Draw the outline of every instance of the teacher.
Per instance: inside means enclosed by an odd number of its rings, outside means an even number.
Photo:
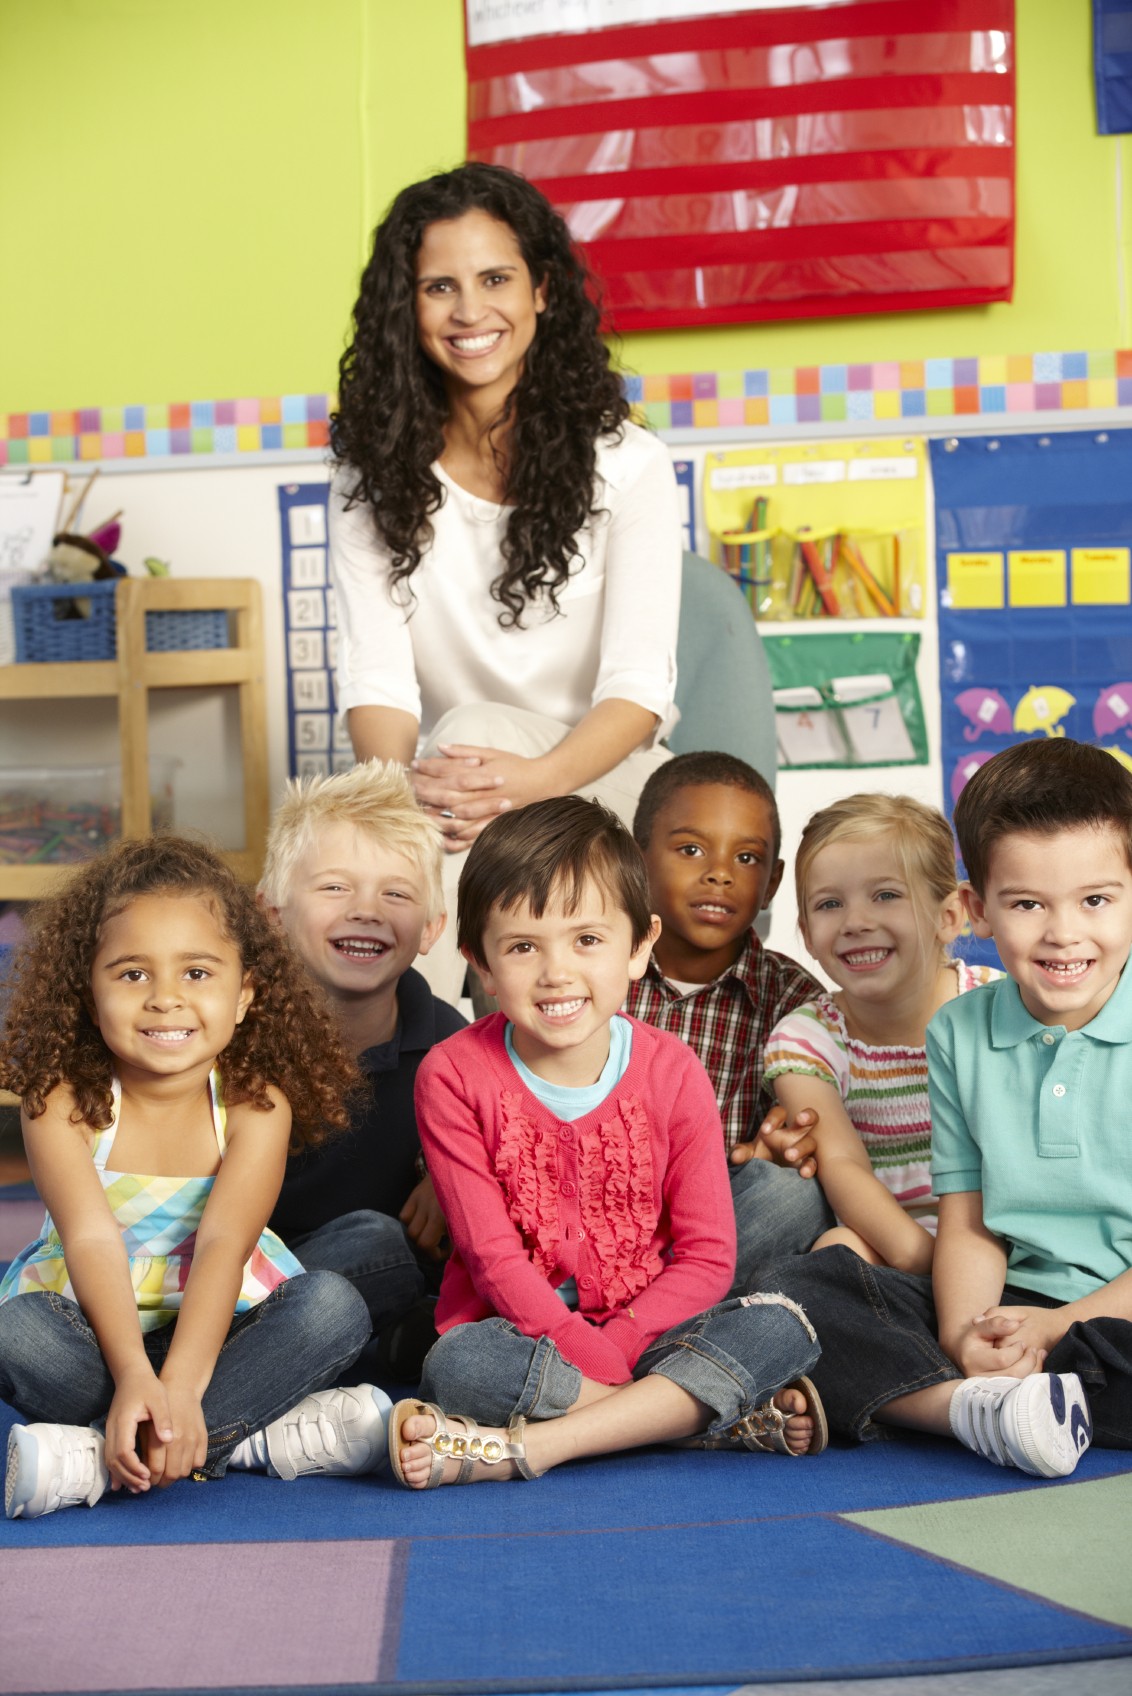
[[[450,937],[455,931],[455,885],[470,841],[500,811],[575,790],[596,796],[629,821],[649,771],[669,756],[658,740],[672,725],[682,543],[675,475],[664,444],[634,424],[602,338],[595,288],[559,214],[533,185],[505,168],[472,162],[402,190],[378,228],[354,313],[354,337],[340,364],[339,406],[331,421],[330,556],[338,603],[337,689],[356,757],[403,761],[420,804],[436,819],[445,839]],[[464,964],[443,939],[420,965],[439,996],[457,1000]]]

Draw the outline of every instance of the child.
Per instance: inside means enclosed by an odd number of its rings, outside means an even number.
[[[780,1021],[767,1043],[766,1074],[787,1112],[796,1120],[803,1109],[816,1111],[821,1122],[801,1146],[789,1131],[767,1131],[766,1142],[817,1176],[840,1224],[817,1239],[817,1248],[843,1242],[868,1260],[922,1274],[931,1267],[934,1220],[930,1171],[931,1122],[927,1097],[926,1026],[936,1009],[994,974],[947,958],[947,946],[960,931],[962,915],[951,832],[942,814],[910,798],[858,793],[815,814],[803,831],[795,868],[800,929],[807,948],[839,990],[819,995]]]
[[[365,1088],[350,1100],[349,1133],[297,1153],[289,1160],[271,1225],[308,1267],[338,1271],[353,1282],[368,1303],[381,1370],[413,1382],[435,1334],[432,1319],[445,1227],[430,1179],[423,1171],[412,1097],[417,1069],[431,1046],[464,1026],[462,1015],[433,995],[412,961],[429,950],[443,929],[439,832],[417,804],[402,767],[374,761],[333,776],[293,782],[271,824],[259,897],[329,999],[341,1036],[362,1070]]]
[[[737,1230],[736,1290],[745,1290],[760,1270],[788,1254],[805,1251],[832,1218],[819,1187],[798,1181],[795,1172],[769,1163],[755,1139],[769,1113],[768,1129],[785,1119],[764,1088],[763,1057],[768,1035],[780,1018],[820,993],[818,982],[793,960],[763,947],[753,921],[772,901],[782,877],[779,818],[772,789],[754,769],[733,755],[713,752],[679,755],[656,770],[644,785],[632,829],[645,858],[651,903],[663,925],[644,973],[630,985],[625,1011],[683,1039],[695,1051],[711,1078],[722,1120]]]
[[[819,1382],[837,1428],[860,1441],[879,1435],[875,1421],[948,1435],[997,1464],[1048,1477],[1071,1474],[1091,1435],[1108,1447],[1132,1447],[1132,1168],[1128,1156],[1128,1105],[1132,1088],[1132,777],[1104,751],[1063,738],[1014,745],[982,767],[961,794],[954,821],[969,879],[962,892],[976,935],[993,939],[1009,975],[941,1009],[928,1031],[934,1178],[941,1213],[932,1282],[869,1266],[839,1248],[780,1267],[782,1285],[807,1305],[825,1344]]]
[[[722,1300],[732,1283],[735,1235],[717,1110],[704,1069],[681,1041],[618,1013],[630,982],[643,972],[657,930],[640,853],[619,820],[596,803],[567,796],[533,804],[493,820],[472,846],[460,883],[458,942],[499,1001],[500,1011],[447,1041],[426,1058],[418,1078],[417,1103],[423,1144],[454,1243],[437,1309],[440,1338],[425,1361],[421,1400],[398,1403],[391,1426],[391,1459],[398,1480],[415,1489],[485,1477],[534,1477],[567,1459],[659,1442],[817,1453],[826,1443],[820,1408],[805,1373],[819,1351],[804,1314],[774,1294]],[[464,1410],[454,1430],[441,1408]],[[478,1418],[505,1429],[480,1432]]]
[[[206,848],[170,835],[123,843],[83,868],[63,892],[40,907],[38,935],[27,947],[8,1017],[0,1077],[22,1097],[26,1156],[48,1211],[40,1237],[14,1261],[0,1285],[0,1396],[33,1422],[10,1433],[5,1495],[7,1517],[32,1517],[101,1497],[108,1485],[136,1494],[183,1477],[219,1478],[230,1463],[264,1467],[278,1476],[371,1471],[385,1456],[382,1391],[325,1389],[357,1355],[370,1331],[364,1303],[347,1282],[330,1273],[307,1273],[265,1225],[282,1177],[289,1139],[308,1141],[323,1121],[341,1122],[340,1096],[353,1082],[352,1067],[284,943],[222,861]]]

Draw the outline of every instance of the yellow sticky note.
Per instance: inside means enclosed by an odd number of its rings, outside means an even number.
[[[1074,604],[1093,605],[1128,605],[1132,599],[1132,573],[1130,569],[1131,550],[1126,547],[1107,548],[1078,548],[1072,550],[1072,600]]]
[[[1067,605],[1067,586],[1066,555],[1065,550],[1046,550],[1042,551],[1010,551],[1008,557],[1009,602],[1012,607],[1053,607]]]
[[[1000,553],[950,553],[947,557],[947,574],[952,609],[967,610],[1001,608],[1005,605],[1005,584],[1004,555]]]

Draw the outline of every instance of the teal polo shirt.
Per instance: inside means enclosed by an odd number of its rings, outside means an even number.
[[[1107,1003],[1088,1025],[1075,1032],[1039,1023],[1026,1010],[1015,982],[1007,976],[950,1001],[931,1020],[927,1034],[932,1133],[932,1174],[935,1194],[981,1191],[983,1222],[1008,1248],[1008,1281],[1064,1303],[1085,1296],[1132,1267],[1132,968],[1126,967]]]

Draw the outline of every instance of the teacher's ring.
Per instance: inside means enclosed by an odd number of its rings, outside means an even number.
[[[439,817],[443,819],[453,819],[455,815],[453,810],[445,808],[439,810]]]

